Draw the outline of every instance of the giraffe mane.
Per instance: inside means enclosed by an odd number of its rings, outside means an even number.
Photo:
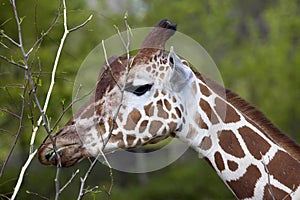
[[[276,127],[264,114],[264,113],[259,110],[248,102],[235,93],[228,89],[224,88],[218,84],[214,81],[208,78],[203,76],[200,72],[194,72],[198,78],[208,85],[209,88],[219,95],[222,96],[226,95],[225,97],[228,102],[236,108],[241,111],[243,115],[247,117],[248,120],[257,128],[269,138],[286,150],[296,159],[300,162],[300,146],[293,140]]]
[[[111,90],[117,83],[119,79],[125,71],[126,70],[127,62],[130,62],[130,61],[132,57],[129,58],[129,61],[127,60],[127,56],[111,56],[108,60],[109,67],[106,63],[101,67],[99,74],[96,87],[94,100],[96,101],[102,98],[103,96],[107,91],[107,90]]]

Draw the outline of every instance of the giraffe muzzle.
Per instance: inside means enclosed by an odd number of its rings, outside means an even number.
[[[38,155],[38,158],[41,163],[45,165],[58,165],[60,159],[60,163],[61,167],[70,167],[81,161],[82,159],[86,157],[84,153],[84,150],[81,145],[77,144],[69,144],[65,146],[57,146],[56,144],[56,150],[54,150],[53,146],[50,142],[49,144],[44,144],[40,147]]]
[[[73,135],[78,135],[76,134],[72,134],[72,137],[69,137],[69,133],[65,134],[64,135],[62,130],[61,129],[55,136],[54,135],[52,140],[49,138],[39,147],[38,156],[39,161],[43,164],[46,165],[57,165],[60,163],[61,168],[62,167],[70,167],[81,161],[83,158],[87,157],[85,148],[83,147],[80,138]]]

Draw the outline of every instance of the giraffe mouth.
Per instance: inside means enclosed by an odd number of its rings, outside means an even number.
[[[50,148],[48,152],[46,152],[45,157],[50,163],[53,159],[58,159],[56,155],[56,154],[60,154],[63,150],[65,150],[69,147],[73,145],[77,145],[75,144],[69,144],[69,145],[61,147],[57,147],[57,149],[55,152],[54,148]]]
[[[82,159],[86,157],[84,152],[85,152],[83,147],[79,144],[75,143],[68,144],[64,146],[57,146],[55,151],[51,143],[49,144],[44,144],[40,147],[39,151],[38,158],[41,163],[45,165],[56,165],[60,164],[61,167],[70,167],[81,161]]]

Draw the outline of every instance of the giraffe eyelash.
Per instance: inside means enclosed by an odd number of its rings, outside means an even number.
[[[153,85],[154,84],[148,84],[135,86],[131,83],[129,83],[126,85],[124,90],[128,92],[130,92],[138,96],[142,96],[143,95],[147,92],[150,91]]]

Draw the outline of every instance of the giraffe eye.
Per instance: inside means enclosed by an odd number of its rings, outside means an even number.
[[[132,83],[129,83],[127,86],[126,84],[125,91],[130,92],[138,96],[140,96],[144,94],[149,91],[152,87],[152,84],[148,84],[136,86],[132,85]]]

